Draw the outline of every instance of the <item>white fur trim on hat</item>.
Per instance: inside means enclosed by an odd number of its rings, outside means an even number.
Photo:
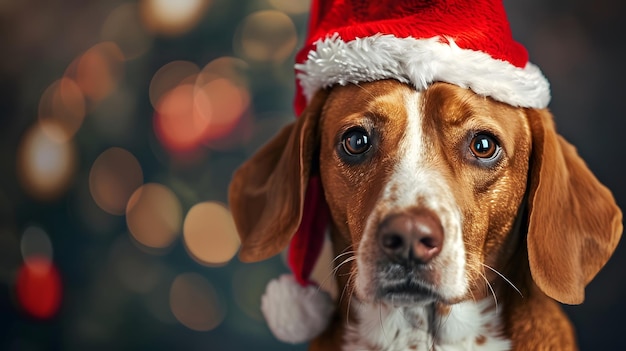
[[[311,285],[304,287],[298,284],[292,275],[285,274],[269,282],[261,301],[261,309],[272,333],[281,341],[292,343],[300,343],[310,341],[325,330],[329,322],[334,309],[334,303],[329,294],[321,290],[317,286]]]
[[[506,61],[495,59],[483,52],[459,48],[450,37],[447,43],[442,42],[439,37],[425,39],[399,38],[392,35],[376,35],[345,42],[336,34],[323,40],[316,41],[316,49],[309,52],[307,60],[300,64],[296,64],[297,76],[308,102],[317,90],[336,84],[342,85],[386,79],[394,79],[411,84],[418,90],[424,89],[433,82],[440,81],[451,83],[472,90],[477,93],[514,106],[540,108],[546,107],[550,100],[550,90],[549,83],[538,67],[529,62],[524,68],[517,67]]]

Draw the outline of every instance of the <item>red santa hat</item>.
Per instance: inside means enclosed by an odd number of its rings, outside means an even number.
[[[387,79],[395,79],[412,85],[419,90],[424,89],[433,82],[440,81],[451,83],[514,106],[544,108],[550,102],[550,90],[548,81],[537,67],[529,62],[526,49],[513,38],[503,5],[501,0],[456,0],[404,1],[313,0],[311,10],[307,37],[303,48],[296,56],[297,85],[296,110],[298,115],[317,90],[337,84],[341,85]]]
[[[317,91],[337,84],[342,85],[388,79],[395,79],[422,90],[437,81],[450,83],[514,106],[538,108],[545,108],[550,100],[549,83],[537,66],[529,62],[527,50],[513,39],[502,0],[407,0],[367,1],[357,0],[312,0],[308,32],[303,48],[296,56],[296,88],[295,111],[299,115]],[[307,341],[323,331],[332,311],[330,297],[311,298],[320,289],[310,284],[310,274],[324,239],[324,230],[328,216],[322,190],[315,177],[307,190],[304,217],[289,249],[289,265],[294,274],[294,278],[282,277],[282,289],[276,280],[269,285],[262,306],[271,329],[279,339],[291,342]]]

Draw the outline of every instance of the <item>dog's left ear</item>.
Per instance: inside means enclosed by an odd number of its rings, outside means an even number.
[[[571,304],[580,304],[584,299],[584,288],[604,265],[612,254],[620,238],[622,231],[622,215],[610,191],[598,181],[577,153],[575,148],[556,133],[551,114],[546,110],[535,110],[529,109],[528,114],[532,135],[532,147],[529,202],[529,218],[527,242],[529,263],[533,280],[544,293],[562,303]]]

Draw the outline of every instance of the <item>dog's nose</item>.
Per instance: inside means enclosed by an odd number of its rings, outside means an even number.
[[[440,221],[433,215],[427,212],[422,212],[415,214],[400,214],[394,215],[384,220],[378,231],[378,236],[379,244],[384,253],[391,259],[397,262],[406,262],[427,263],[441,252],[443,241],[443,230]]]

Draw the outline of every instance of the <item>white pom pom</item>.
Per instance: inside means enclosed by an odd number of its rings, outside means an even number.
[[[334,303],[329,294],[314,286],[303,287],[297,283],[292,275],[285,274],[269,282],[261,301],[261,309],[270,328],[275,337],[284,342],[299,343],[310,341],[325,330],[329,322],[334,309]]]

